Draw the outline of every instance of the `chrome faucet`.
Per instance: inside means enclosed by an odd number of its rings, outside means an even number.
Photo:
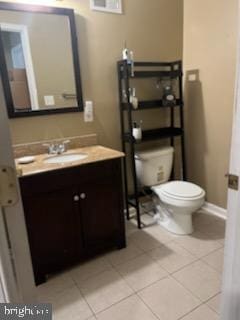
[[[42,145],[48,147],[48,154],[61,154],[65,152],[66,150],[66,144],[70,143],[70,140],[65,140],[65,141],[57,143],[53,143],[45,144]]]

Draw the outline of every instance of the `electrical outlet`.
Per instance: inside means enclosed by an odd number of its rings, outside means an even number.
[[[93,102],[91,101],[87,101],[85,102],[84,115],[84,121],[87,122],[92,122],[93,120]]]
[[[96,10],[98,11],[115,13],[120,14],[122,13],[122,0],[90,0],[90,7],[92,10]]]
[[[46,96],[44,96],[44,101],[46,106],[54,106],[55,105],[55,101],[54,96],[50,95]]]

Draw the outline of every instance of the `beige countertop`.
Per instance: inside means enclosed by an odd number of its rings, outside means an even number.
[[[108,148],[98,145],[93,146],[85,147],[82,148],[70,149],[66,152],[63,153],[66,154],[82,153],[87,154],[86,158],[82,160],[72,162],[58,163],[51,164],[43,162],[46,159],[57,155],[42,154],[34,155],[35,161],[31,163],[27,164],[18,164],[18,159],[15,159],[17,170],[18,176],[27,176],[47,172],[54,170],[58,170],[64,168],[74,167],[86,164],[107,160],[124,157],[124,153]]]

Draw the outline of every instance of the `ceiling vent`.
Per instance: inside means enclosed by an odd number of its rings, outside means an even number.
[[[90,7],[92,10],[96,10],[98,11],[115,13],[120,14],[122,13],[122,0],[90,0]]]

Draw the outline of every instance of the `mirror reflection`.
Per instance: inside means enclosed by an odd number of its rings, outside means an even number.
[[[68,16],[34,12],[26,12],[6,10],[0,10],[0,23],[2,44],[4,53],[5,63],[7,70],[9,85],[14,112],[18,113],[35,111],[59,109],[63,108],[78,107],[78,102],[76,88],[75,75],[71,34],[71,30]]]

